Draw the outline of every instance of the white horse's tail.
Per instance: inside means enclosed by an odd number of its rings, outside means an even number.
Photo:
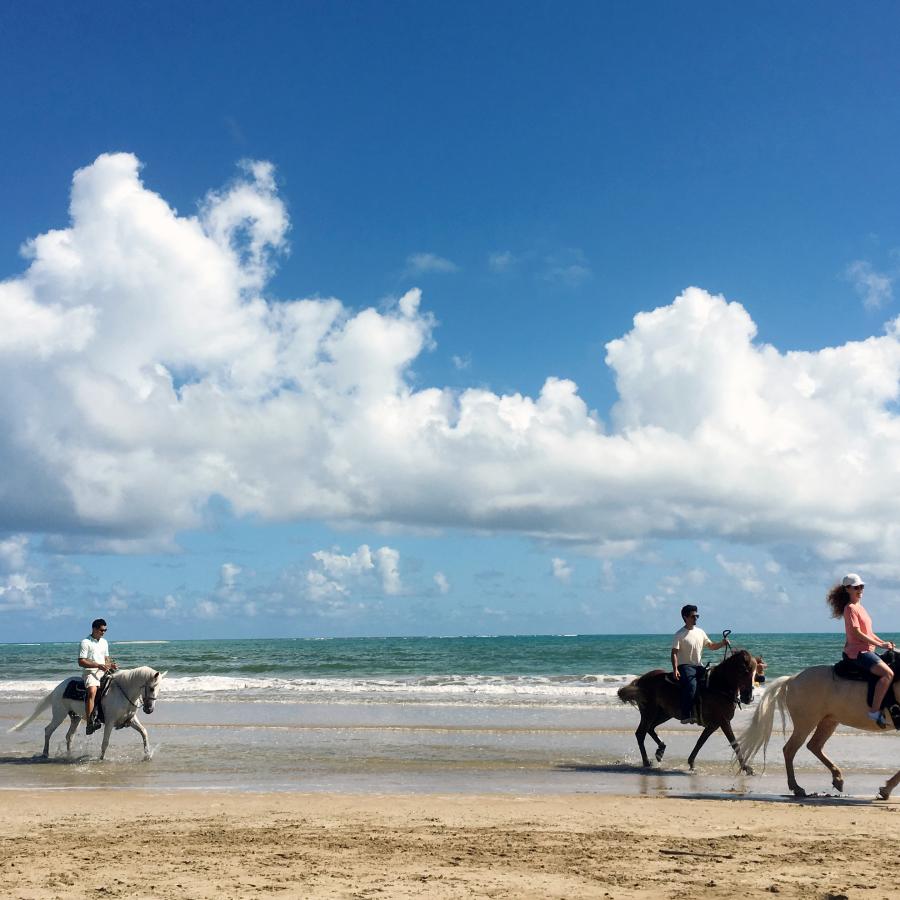
[[[797,676],[791,675],[778,678],[770,684],[759,699],[754,715],[748,727],[738,739],[745,762],[749,765],[762,748],[764,764],[767,746],[772,732],[776,707],[781,711],[783,727],[785,721],[784,696],[789,683]]]
[[[51,705],[54,693],[54,691],[50,691],[40,701],[30,715],[10,728],[8,732],[14,732],[20,730],[29,724],[43,712],[47,708]]]

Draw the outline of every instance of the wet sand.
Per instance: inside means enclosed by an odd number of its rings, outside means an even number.
[[[886,898],[895,896],[900,866],[895,847],[900,804],[841,798],[769,802],[747,799],[684,799],[595,795],[540,796],[426,795],[413,796],[238,792],[54,791],[3,791],[0,825],[5,851],[0,858],[0,896],[25,898],[126,897],[168,898],[337,897],[654,898],[770,896],[805,898]],[[85,846],[84,825],[89,819],[95,831],[91,847]]]

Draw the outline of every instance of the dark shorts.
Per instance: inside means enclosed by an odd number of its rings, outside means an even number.
[[[880,657],[872,651],[864,651],[859,653],[854,662],[860,670],[869,674],[873,667],[878,665],[881,661]]]

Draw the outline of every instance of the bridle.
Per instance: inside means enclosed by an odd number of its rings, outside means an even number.
[[[144,683],[140,696],[144,713],[148,715],[152,713],[157,695],[151,692],[152,679]],[[138,706],[138,701],[130,698],[117,679],[113,679],[113,682],[125,699],[136,713]]]

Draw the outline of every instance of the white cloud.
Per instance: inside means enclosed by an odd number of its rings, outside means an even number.
[[[406,260],[405,275],[412,276],[433,273],[449,274],[458,271],[458,266],[450,260],[432,253],[416,253],[408,256]]]
[[[892,499],[900,493],[900,419],[897,415],[900,326],[891,322],[883,335],[814,352],[783,351],[755,341],[756,328],[745,307],[694,287],[660,308],[636,315],[631,331],[606,346],[619,397],[608,425],[590,411],[574,382],[549,375],[536,396],[416,386],[410,369],[432,345],[434,322],[412,290],[387,308],[350,310],[334,298],[267,302],[262,296],[277,253],[284,252],[288,221],[268,165],[247,163],[233,185],[208,195],[196,216],[182,216],[142,184],[133,155],[104,155],[74,176],[70,227],[40,235],[28,244],[29,264],[24,274],[0,283],[0,492],[0,529],[6,534],[46,533],[51,548],[124,552],[172,546],[176,532],[202,525],[209,498],[220,497],[237,515],[268,521],[303,519],[423,528],[467,528],[566,541],[606,560],[631,551],[643,541],[667,537],[802,545],[837,569],[848,564],[900,579],[900,532]],[[395,559],[371,554],[372,576],[385,593],[403,590]],[[317,561],[320,591],[345,589],[325,556]]]
[[[869,309],[877,309],[890,303],[893,298],[893,277],[877,272],[869,262],[864,260],[856,260],[846,267],[845,276],[852,284],[858,295],[862,298],[864,306]]]
[[[498,273],[503,273],[509,271],[516,266],[519,261],[517,257],[510,251],[498,251],[490,254],[488,258],[488,265],[491,271]]]
[[[450,584],[448,578],[444,573],[439,571],[435,574],[433,579],[439,591],[443,595],[449,594],[450,589]]]
[[[563,559],[555,556],[551,561],[552,573],[554,578],[565,584],[570,582],[573,570],[569,564]]]
[[[307,574],[308,587],[312,595],[318,598],[349,595],[351,586],[365,581],[368,576],[378,577],[383,592],[388,595],[397,595],[403,590],[399,572],[399,551],[386,546],[379,548],[373,552],[364,544],[351,554],[346,555],[330,551],[318,551],[312,554],[322,570],[310,570]]]
[[[558,283],[570,287],[577,287],[592,278],[593,272],[587,259],[582,250],[574,248],[556,253],[546,258],[543,276],[546,281]]]
[[[12,571],[22,569],[26,566],[28,539],[25,535],[16,535],[4,540],[0,540],[0,571]]]
[[[752,563],[728,560],[721,554],[717,554],[716,559],[723,570],[738,582],[744,591],[754,594],[761,594],[765,589],[765,584],[759,577],[755,567]]]

